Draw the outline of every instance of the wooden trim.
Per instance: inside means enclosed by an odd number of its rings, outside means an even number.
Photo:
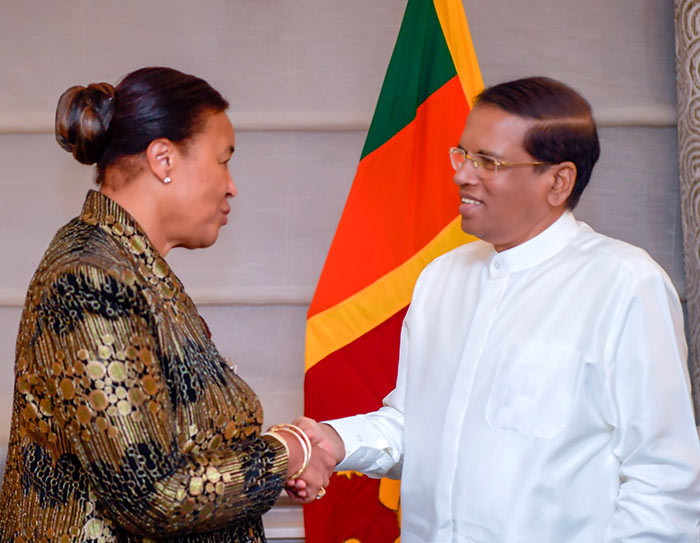
[[[233,287],[194,287],[187,287],[187,293],[195,302],[199,306],[217,306],[240,305],[266,306],[270,305],[293,306],[309,306],[314,292],[314,285],[307,288],[299,287],[292,287],[284,289],[264,287],[240,289]],[[0,288],[0,308],[23,307],[26,293],[20,289]]]
[[[192,298],[197,306],[203,307],[210,306],[214,307],[219,306],[293,306],[306,307],[310,306],[312,295],[303,295],[292,291],[288,293],[270,292],[263,288],[243,293],[212,291],[208,292],[204,289],[188,288],[187,292]],[[24,306],[25,293],[15,292],[0,292],[0,309],[18,309]],[[686,292],[679,290],[680,301],[685,304],[687,300]]]
[[[231,111],[230,115],[238,131],[265,132],[285,132],[289,131],[302,132],[340,132],[367,131],[371,120],[370,116],[365,116],[348,113],[335,113],[293,112],[288,113],[250,112],[251,113]],[[637,106],[607,106],[593,109],[599,127],[668,127],[677,125],[677,113],[675,105],[659,104],[649,104]],[[53,112],[40,112],[8,113],[0,113],[0,134],[53,134]]]
[[[305,537],[302,506],[292,503],[286,495],[282,494],[275,504],[274,507],[263,516],[263,520],[267,539],[271,542],[284,543],[303,543]]]

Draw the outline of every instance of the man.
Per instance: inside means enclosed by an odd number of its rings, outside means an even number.
[[[298,421],[315,441],[335,455],[339,470],[359,470],[371,476],[401,478],[402,542],[557,543],[641,542],[699,542],[700,511],[700,445],[692,414],[681,306],[668,276],[643,250],[596,233],[572,214],[599,155],[598,136],[588,103],[572,89],[549,78],[528,78],[494,86],[482,92],[469,116],[458,147],[449,150],[461,196],[462,228],[482,240],[458,248],[434,260],[419,277],[403,327],[397,383],[378,412],[317,424],[308,418]]]

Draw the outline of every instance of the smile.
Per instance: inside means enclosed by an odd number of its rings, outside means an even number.
[[[472,199],[467,197],[462,197],[461,200],[461,202],[465,204],[476,205],[482,204],[482,202],[477,200]]]

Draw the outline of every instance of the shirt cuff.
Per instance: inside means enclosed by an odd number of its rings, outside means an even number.
[[[385,464],[378,458],[385,455],[393,456],[390,452],[392,448],[386,437],[371,423],[360,415],[322,422],[333,427],[343,440],[346,454],[344,459],[335,467],[336,471],[353,470],[364,470],[378,462]]]

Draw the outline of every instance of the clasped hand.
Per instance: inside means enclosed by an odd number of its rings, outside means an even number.
[[[305,470],[295,479],[289,479],[285,485],[285,489],[293,502],[298,503],[308,503],[323,496],[331,475],[337,464],[345,457],[345,450],[342,440],[331,426],[324,424],[320,424],[314,420],[306,417],[301,417],[295,421],[294,425],[300,428],[308,436],[312,446],[311,460]]]

